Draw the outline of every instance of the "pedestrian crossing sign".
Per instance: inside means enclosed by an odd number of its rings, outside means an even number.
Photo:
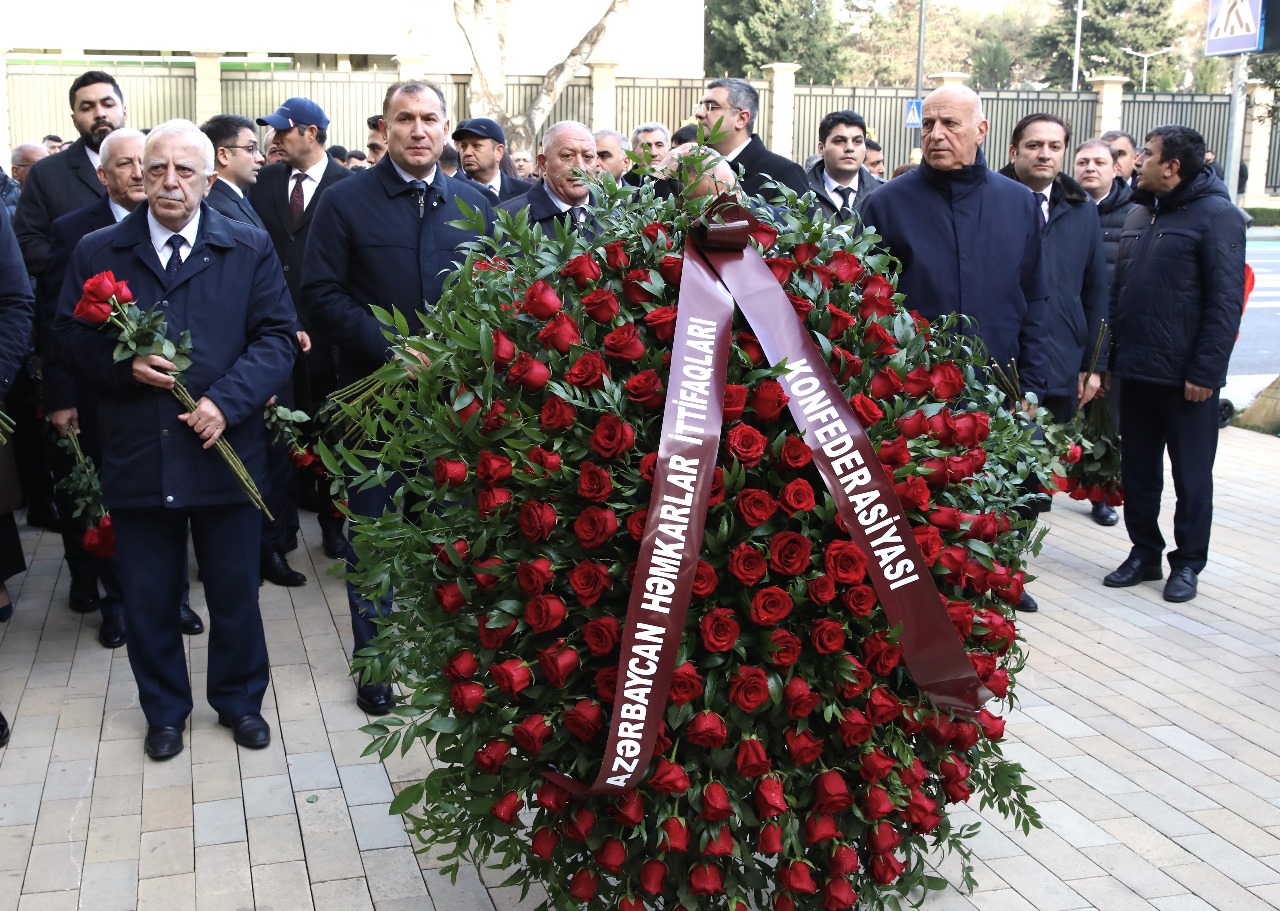
[[[1262,50],[1265,22],[1264,0],[1210,0],[1208,29],[1205,52],[1207,56],[1230,56]]]
[[[922,101],[919,99],[906,100],[905,127],[908,129],[920,129],[922,126]]]

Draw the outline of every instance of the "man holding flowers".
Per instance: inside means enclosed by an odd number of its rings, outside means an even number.
[[[257,560],[261,523],[240,479],[211,450],[225,434],[251,476],[261,476],[267,442],[262,418],[264,402],[289,378],[293,357],[292,327],[296,318],[276,255],[265,232],[228,220],[202,202],[214,177],[212,146],[194,124],[176,119],[153,129],[142,152],[147,202],[118,224],[87,237],[75,250],[60,301],[56,330],[72,364],[100,389],[103,429],[102,495],[114,519],[119,567],[129,630],[129,656],[148,726],[144,749],[155,760],[181,753],[186,719],[193,706],[178,615],[171,607],[181,597],[188,523],[202,570],[211,618],[207,694],[223,725],[232,728],[236,743],[257,749],[269,745],[270,728],[259,712],[270,671],[258,603]],[[154,352],[115,357],[116,334],[103,330],[112,298],[164,316],[170,342],[190,333],[190,363],[181,377],[195,405],[185,409],[174,396],[176,363]]]

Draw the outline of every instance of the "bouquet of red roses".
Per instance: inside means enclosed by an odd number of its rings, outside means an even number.
[[[75,505],[73,517],[83,517],[87,526],[82,540],[83,548],[94,557],[109,558],[115,555],[115,540],[111,517],[104,505],[100,483],[94,463],[83,451],[76,431],[72,430],[57,443],[72,454],[75,464],[68,476],[58,481],[57,487],[69,492]]]
[[[100,327],[110,324],[118,330],[118,339],[113,355],[115,362],[131,360],[137,356],[158,355],[177,365],[178,373],[171,391],[188,412],[195,410],[197,404],[181,381],[181,374],[190,364],[191,340],[189,332],[183,331],[176,342],[167,336],[167,322],[159,310],[142,311],[135,305],[127,281],[117,281],[110,270],[94,275],[85,281],[81,298],[74,311],[75,317]],[[270,518],[270,514],[252,478],[229,442],[221,436],[214,447],[252,502]]]
[[[1004,721],[987,709],[938,700],[917,676],[920,620],[902,617],[895,583],[932,586],[926,606],[979,693],[1010,702],[1022,657],[1010,605],[1020,600],[1031,524],[1018,518],[1019,486],[1044,461],[1027,428],[1005,411],[962,335],[907,313],[875,234],[835,230],[794,199],[774,224],[733,216],[744,260],[764,255],[771,310],[752,314],[684,293],[689,284],[731,278],[739,254],[714,255],[706,200],[677,200],[605,182],[596,234],[542,234],[522,214],[500,223],[496,239],[476,244],[417,339],[399,339],[432,363],[408,382],[393,364],[378,379],[399,386],[365,417],[383,475],[399,472],[412,519],[389,515],[357,521],[358,583],[372,594],[394,584],[398,605],[359,667],[404,689],[404,706],[368,728],[382,757],[417,742],[434,743],[435,770],[393,802],[423,842],[443,848],[448,871],[473,858],[510,871],[507,884],[543,883],[550,908],[816,911],[892,905],[913,889],[945,886],[925,865],[929,850],[956,851],[964,862],[975,827],[953,825],[946,807],[976,797],[1025,828],[1039,824],[1017,766],[999,752]],[[765,353],[784,329],[809,348],[805,365]],[[709,463],[667,449],[673,436],[712,442]],[[636,602],[658,617],[684,597],[686,620],[633,624]],[[359,457],[327,452],[360,482],[372,471]],[[852,427],[869,440],[869,459],[844,448]],[[703,327],[696,308],[709,302],[716,315]],[[670,678],[654,679],[669,654]],[[835,494],[862,504],[849,513]]]

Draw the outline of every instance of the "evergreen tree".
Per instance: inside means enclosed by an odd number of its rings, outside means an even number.
[[[850,55],[845,4],[840,0],[705,0],[705,70],[712,77],[724,75],[758,78],[764,75],[762,66],[776,62],[798,63],[802,68],[797,78],[807,82],[834,83],[847,79]]]
[[[1085,17],[1083,21],[1080,66],[1082,85],[1093,74],[1126,76],[1132,81],[1131,90],[1139,90],[1142,82],[1142,60],[1121,50],[1126,47],[1139,52],[1150,53],[1175,45],[1183,29],[1173,14],[1173,0],[1084,0]],[[1077,0],[1058,0],[1059,11],[1036,39],[1033,51],[1045,68],[1045,80],[1055,87],[1069,89],[1072,82],[1073,58]],[[1171,90],[1180,82],[1179,59],[1173,52],[1150,60],[1147,79],[1148,90]]]
[[[971,83],[976,90],[995,90],[1008,88],[1012,80],[1013,59],[1008,47],[1004,42],[997,38],[990,38],[975,49],[971,59]]]

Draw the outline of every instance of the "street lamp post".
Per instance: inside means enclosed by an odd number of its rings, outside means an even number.
[[[1150,59],[1172,51],[1174,47],[1167,47],[1159,51],[1148,53],[1143,53],[1135,51],[1127,47],[1121,48],[1121,50],[1126,53],[1142,59],[1143,63],[1142,87],[1141,91],[1145,94],[1147,87],[1147,80],[1148,64]]]
[[[1077,0],[1077,10],[1073,62],[1072,92],[1079,92],[1080,57],[1082,34],[1082,26],[1084,15],[1084,0]]]

